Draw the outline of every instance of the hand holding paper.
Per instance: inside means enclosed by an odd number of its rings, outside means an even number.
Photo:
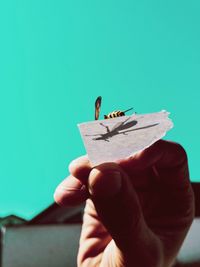
[[[65,205],[76,205],[82,203],[87,199],[78,255],[78,267],[90,266],[117,267],[141,266],[156,267],[169,267],[175,259],[179,249],[186,235],[194,216],[194,200],[188,174],[187,157],[183,148],[177,144],[160,140],[143,151],[130,158],[119,163],[105,163],[92,168],[90,162],[86,156],[74,160],[69,167],[71,175],[59,185],[54,196],[58,204]]]
[[[74,160],[69,167],[71,175],[58,186],[54,195],[56,202],[62,205],[77,205],[87,200],[85,210],[78,257],[78,267],[90,266],[107,267],[168,267],[172,265],[193,219],[194,213],[194,200],[189,178],[187,162],[187,156],[183,148],[177,144],[160,140],[173,125],[165,110],[157,113],[141,115],[124,116],[110,119],[79,124],[79,127],[88,155]],[[100,114],[95,114],[95,119]]]

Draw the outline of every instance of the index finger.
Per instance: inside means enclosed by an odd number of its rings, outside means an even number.
[[[162,140],[161,139],[148,148],[130,158],[123,160],[119,161],[118,164],[129,173],[146,169],[152,167],[156,170],[158,175],[162,175],[162,178],[166,177],[167,181],[168,182],[175,186],[177,185],[181,187],[189,184],[189,175],[188,166],[187,155],[183,147],[176,143]]]

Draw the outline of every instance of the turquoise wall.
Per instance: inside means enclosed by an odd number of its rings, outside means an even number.
[[[200,176],[198,168],[200,146],[199,142],[200,130],[199,120],[200,82],[200,2],[196,0],[160,1],[156,0],[126,1],[111,0],[93,1],[80,1],[9,0],[0,2],[0,93],[0,119],[1,123],[0,140],[0,159],[1,163],[0,174],[1,183],[0,192],[0,216],[14,213],[29,219],[52,203],[54,190],[57,185],[68,173],[68,165],[71,160],[85,152],[76,124],[84,121],[93,120],[94,114],[93,108],[95,99],[100,94],[103,98],[102,114],[119,108],[123,110],[133,106],[138,113],[156,112],[165,109],[170,111],[175,126],[165,138],[181,143],[188,153],[191,177],[192,181],[200,181]]]

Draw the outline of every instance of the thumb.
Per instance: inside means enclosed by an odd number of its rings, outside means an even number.
[[[88,181],[88,186],[91,197],[99,217],[101,221],[108,231],[114,240],[116,244],[119,248],[126,249],[127,245],[131,245],[132,241],[143,231],[144,227],[144,221],[138,197],[128,176],[117,164],[111,163],[105,163],[94,168],[90,173]]]

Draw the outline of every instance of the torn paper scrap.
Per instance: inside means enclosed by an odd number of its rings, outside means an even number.
[[[168,118],[169,112],[165,111],[155,113],[147,114],[134,114],[130,116],[125,116],[119,117],[103,120],[99,120],[78,124],[79,129],[88,155],[89,159],[93,166],[106,162],[114,162],[117,160],[124,159],[131,156],[140,151],[148,147],[158,140],[162,138],[166,133],[169,129],[170,130],[173,126],[172,120]]]

